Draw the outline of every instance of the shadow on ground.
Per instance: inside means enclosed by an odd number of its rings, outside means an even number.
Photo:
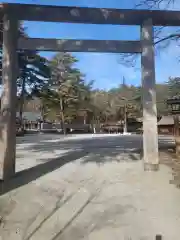
[[[51,141],[49,136],[44,135],[43,140],[38,136],[35,143],[34,138],[30,138],[24,141],[22,138],[22,143],[33,143],[26,146],[24,150],[31,153],[36,152],[44,154],[60,150],[66,150],[66,153],[60,156],[55,158],[45,159],[38,159],[36,165],[30,168],[16,173],[14,178],[4,182],[0,182],[0,194],[3,194],[14,189],[27,184],[43,176],[60,168],[66,164],[77,160],[82,158],[81,164],[86,164],[90,163],[103,164],[114,161],[118,162],[127,161],[137,161],[142,159],[142,138],[139,136],[135,136],[103,137],[83,139],[56,139]],[[174,147],[174,143],[168,139],[160,139],[160,147],[161,151],[166,152],[170,154],[168,149]],[[168,164],[170,161],[168,159]]]
[[[123,138],[111,137],[109,138],[98,138],[74,140],[67,140],[51,142],[50,140],[46,140],[41,141],[37,140],[35,144],[25,146],[25,151],[34,152],[40,152],[44,154],[58,150],[67,150],[67,152],[59,157],[48,159],[39,159],[36,166],[24,170],[16,173],[15,177],[9,180],[4,182],[0,182],[0,194],[3,194],[14,189],[27,184],[35,180],[44,175],[54,171],[68,163],[75,161],[82,158],[81,164],[86,164],[92,162],[99,164],[103,164],[114,161],[118,162],[123,161],[135,161],[140,160],[140,155],[141,141],[137,141],[137,138]],[[28,143],[32,143],[29,140]]]

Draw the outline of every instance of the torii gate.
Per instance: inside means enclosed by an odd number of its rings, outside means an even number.
[[[0,4],[0,16],[3,21],[3,59],[2,80],[3,88],[1,104],[0,157],[0,179],[6,180],[15,174],[16,125],[15,127],[16,111],[16,83],[18,70],[16,49],[26,49],[44,51],[91,52],[131,53],[141,53],[142,74],[143,104],[143,135],[144,167],[145,170],[158,170],[159,161],[158,158],[158,144],[157,121],[155,78],[154,50],[153,41],[153,26],[180,26],[180,12],[176,11],[160,11],[138,10],[105,9],[77,7],[51,6],[20,4]],[[91,24],[135,25],[141,25],[141,41],[113,41],[91,40],[67,40],[28,38],[22,38],[18,39],[18,20],[53,22],[65,22]]]

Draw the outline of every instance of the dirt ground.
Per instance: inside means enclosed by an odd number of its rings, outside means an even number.
[[[144,172],[141,150],[142,144],[141,136],[124,136],[112,135],[61,137],[48,135],[38,136],[28,136],[24,138],[18,139],[17,150],[17,176],[5,184],[1,183],[0,210],[0,235],[2,240],[68,240],[72,239],[105,240],[113,239],[124,240],[153,240],[159,235],[164,240],[179,240],[180,212],[180,205],[179,172],[180,168],[178,163],[173,156],[173,143],[172,139],[160,138],[160,145],[163,149],[160,153],[161,164],[159,172]]]

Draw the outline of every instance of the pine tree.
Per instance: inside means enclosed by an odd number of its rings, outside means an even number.
[[[59,53],[54,56],[50,62],[51,76],[51,88],[54,89],[55,94],[54,103],[55,107],[59,106],[59,112],[60,112],[59,116],[61,120],[64,131],[65,132],[64,126],[66,121],[71,121],[77,114],[78,110],[83,107],[84,107],[83,103],[86,99],[85,96],[88,91],[88,84],[85,83],[85,79],[82,73],[74,66],[77,61],[77,59],[68,53]]]

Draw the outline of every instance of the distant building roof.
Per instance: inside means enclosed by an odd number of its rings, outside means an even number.
[[[23,115],[23,118],[27,119],[29,121],[35,121],[41,117],[41,114],[40,113],[32,112],[23,112],[22,117]],[[19,113],[17,111],[16,115],[18,118]]]
[[[158,126],[167,125],[174,125],[174,121],[173,116],[162,116],[161,120],[158,122]],[[180,121],[180,116],[179,119]]]

